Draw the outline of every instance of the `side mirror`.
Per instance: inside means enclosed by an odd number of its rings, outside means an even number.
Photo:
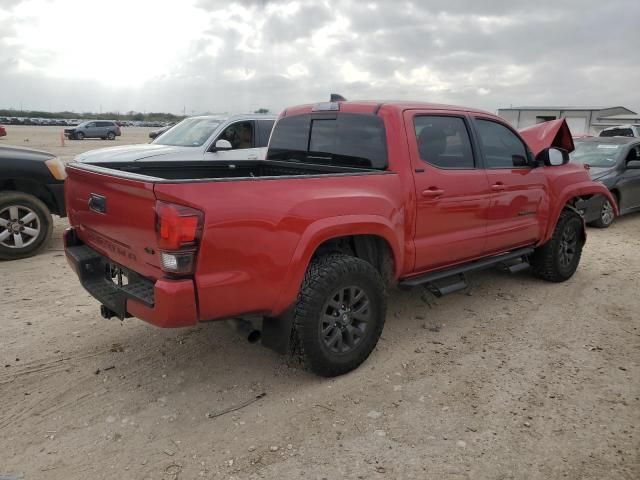
[[[536,160],[546,166],[560,166],[565,164],[569,162],[569,153],[565,150],[554,147],[550,147],[543,150],[537,155]]]
[[[214,151],[223,151],[230,150],[233,148],[231,143],[227,140],[223,139],[220,139],[215,142],[214,149]]]
[[[634,160],[627,162],[626,167],[628,169],[640,169],[640,160]]]

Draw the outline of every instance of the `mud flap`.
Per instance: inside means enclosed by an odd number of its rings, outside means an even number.
[[[290,308],[279,317],[264,317],[262,325],[262,338],[261,336],[262,345],[284,355],[289,353],[291,342],[291,336],[294,318],[294,308]]]

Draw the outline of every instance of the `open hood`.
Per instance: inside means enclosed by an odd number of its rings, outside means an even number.
[[[520,135],[525,140],[536,157],[544,148],[555,147],[560,148],[572,153],[574,149],[574,145],[571,133],[567,124],[564,118],[545,122],[519,130]]]

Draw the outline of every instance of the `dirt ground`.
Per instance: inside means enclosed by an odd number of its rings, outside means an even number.
[[[161,330],[136,319],[106,321],[99,317],[98,303],[83,290],[63,257],[60,236],[66,222],[58,218],[51,247],[39,256],[25,260],[0,263],[0,325],[0,478],[49,479],[186,479],[208,478],[339,479],[639,479],[640,471],[640,213],[621,218],[608,230],[591,229],[579,271],[565,284],[544,283],[523,272],[513,275],[491,270],[470,276],[470,289],[438,300],[421,290],[391,293],[386,328],[372,356],[358,370],[336,379],[321,379],[302,370],[292,361],[242,339],[222,321],[187,329]],[[67,158],[84,149],[114,144],[100,141],[68,142],[64,149],[54,148],[55,131],[40,138],[40,129],[28,134],[28,146],[48,149]],[[142,129],[126,129],[116,144],[145,140]],[[251,404],[219,416],[225,410],[253,400]]]

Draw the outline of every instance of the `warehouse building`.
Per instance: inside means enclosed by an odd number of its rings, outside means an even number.
[[[506,120],[517,129],[522,129],[546,121],[565,118],[573,136],[584,135],[596,135],[605,128],[623,124],[631,124],[640,126],[640,115],[624,107],[619,106],[611,107],[590,107],[546,106],[539,107],[535,106],[528,106],[524,107],[514,107],[498,109],[498,115]]]

